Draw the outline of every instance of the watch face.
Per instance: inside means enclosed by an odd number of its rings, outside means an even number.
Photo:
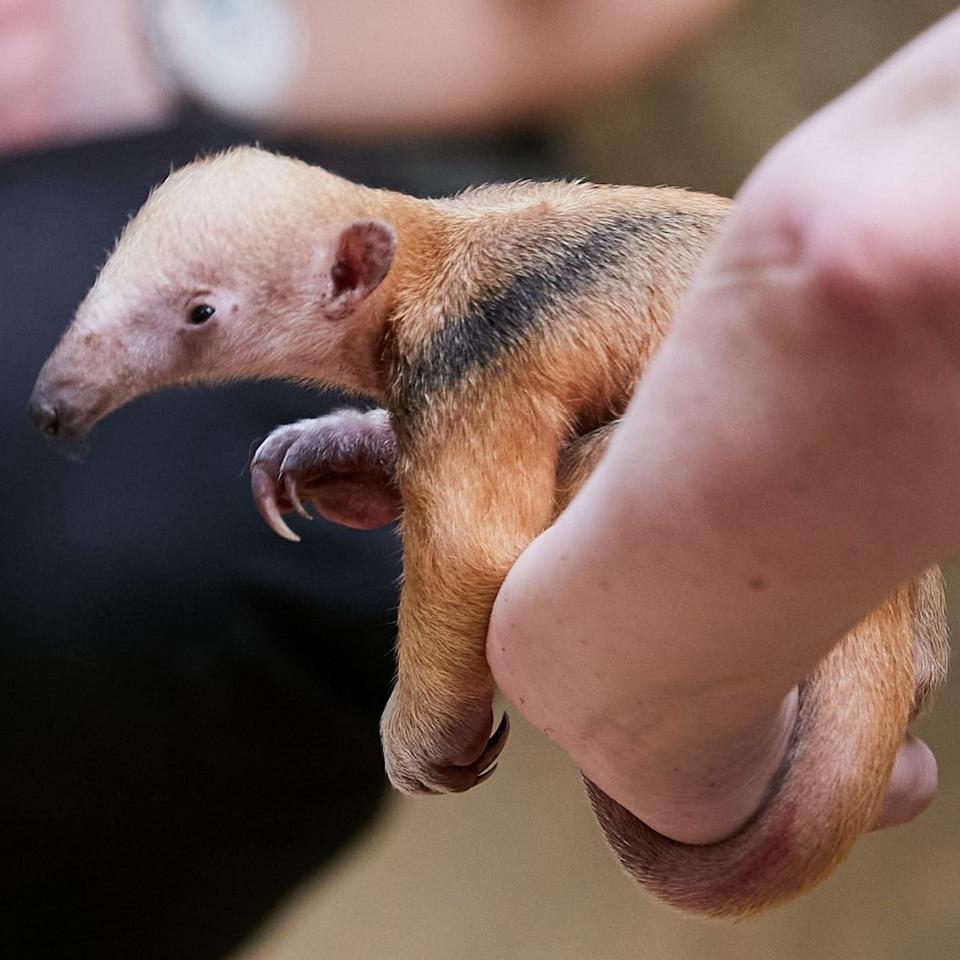
[[[148,7],[151,43],[155,54],[178,86],[225,113],[250,118],[266,113],[280,100],[304,62],[306,50],[305,31],[293,4],[283,0],[150,0]]]

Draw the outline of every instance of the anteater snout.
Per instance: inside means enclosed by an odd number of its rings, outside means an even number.
[[[72,400],[68,395],[68,391],[46,388],[38,384],[29,403],[27,412],[34,426],[49,439],[56,442],[61,446],[69,446],[84,436],[89,426],[90,417],[89,412]]]
[[[34,426],[69,456],[76,454],[75,444],[84,439],[95,423],[115,407],[109,389],[102,385],[79,380],[75,375],[63,376],[58,370],[45,368],[40,374],[27,407],[27,413]]]
[[[49,437],[56,438],[60,437],[62,425],[65,421],[62,404],[48,399],[35,397],[31,401],[28,408],[28,414],[35,427]]]

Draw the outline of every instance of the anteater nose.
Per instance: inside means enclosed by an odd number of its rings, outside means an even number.
[[[29,415],[34,425],[45,434],[51,437],[58,437],[60,433],[62,420],[61,412],[56,403],[41,399],[30,402]]]

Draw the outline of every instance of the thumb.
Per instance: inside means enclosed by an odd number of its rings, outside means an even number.
[[[924,742],[908,734],[897,754],[880,815],[873,829],[878,830],[907,823],[924,811],[932,801],[936,793],[938,781],[937,762],[932,752]]]

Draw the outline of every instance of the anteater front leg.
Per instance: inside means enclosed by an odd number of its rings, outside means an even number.
[[[499,754],[508,731],[504,720],[491,739],[493,682],[484,653],[489,614],[502,581],[523,548],[550,523],[556,479],[557,427],[543,418],[509,410],[492,422],[488,411],[472,418],[467,404],[454,427],[427,449],[401,450],[399,479],[403,498],[404,581],[400,604],[397,654],[398,680],[381,722],[387,772],[395,788],[408,793],[464,791],[481,781]]]
[[[277,427],[258,447],[251,461],[251,483],[254,500],[263,518],[274,531],[286,539],[299,540],[282,519],[282,514],[295,510],[307,518],[304,502],[312,503],[320,515],[333,522],[357,529],[374,529],[396,520],[400,514],[402,506],[395,480],[396,438],[387,412],[381,408],[367,411],[343,409],[326,415]]]

